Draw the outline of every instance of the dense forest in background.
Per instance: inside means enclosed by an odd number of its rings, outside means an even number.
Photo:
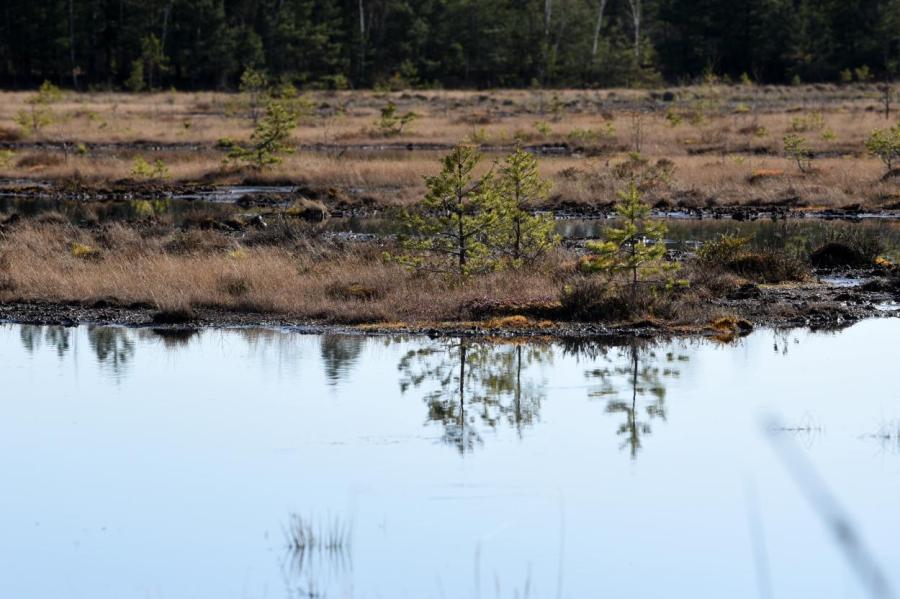
[[[125,88],[227,89],[236,87],[245,68],[265,71],[271,78],[310,88],[415,87],[617,86],[688,82],[709,75],[771,83],[832,81],[892,77],[900,60],[900,0],[134,0],[4,0],[0,9],[0,87],[29,88],[45,80],[80,89]]]

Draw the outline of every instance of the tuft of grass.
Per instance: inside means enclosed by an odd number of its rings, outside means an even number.
[[[724,264],[727,270],[740,276],[756,282],[774,284],[779,283],[803,281],[809,277],[809,270],[806,264],[782,251],[767,249],[744,253]]]
[[[178,307],[163,308],[154,313],[152,320],[154,324],[165,324],[172,325],[189,323],[195,319],[195,315],[192,309],[188,306],[176,306]]]
[[[96,259],[100,257],[100,251],[97,249],[88,245],[76,242],[73,242],[71,248],[71,255],[75,258],[88,260],[89,259]]]
[[[710,327],[713,333],[713,337],[718,340],[724,342],[730,342],[739,337],[747,335],[753,331],[754,327],[752,323],[745,319],[736,317],[732,315],[717,317],[710,323]]]
[[[509,316],[501,317],[489,320],[485,325],[487,328],[496,329],[512,329],[533,327],[532,326],[536,323],[527,317],[522,315],[513,315]]]
[[[330,216],[328,209],[321,201],[313,200],[303,198],[296,201],[289,207],[285,211],[285,215],[315,222],[327,220]]]
[[[338,282],[334,282],[326,287],[325,291],[328,296],[336,299],[343,300],[372,301],[378,299],[384,295],[382,291],[372,286],[357,282],[348,283]]]
[[[338,553],[347,551],[350,547],[352,528],[349,524],[335,518],[316,523],[297,514],[292,514],[285,533],[288,547],[292,552],[301,553],[315,552]]]
[[[696,254],[695,261],[700,268],[710,271],[722,270],[759,283],[777,283],[805,280],[809,275],[809,269],[805,263],[782,250],[772,248],[754,249],[748,247],[753,238],[726,234],[704,244]]]
[[[223,292],[234,298],[238,298],[246,296],[250,292],[251,288],[249,282],[239,275],[226,275],[221,277],[220,276],[218,288]]]

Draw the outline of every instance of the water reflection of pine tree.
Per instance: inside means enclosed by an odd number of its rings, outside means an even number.
[[[336,385],[356,362],[362,350],[365,340],[362,336],[354,335],[323,335],[320,340],[320,352],[325,368],[326,379],[331,386]]]
[[[521,435],[523,428],[531,424],[538,418],[541,402],[544,396],[544,386],[530,380],[522,381],[523,370],[531,364],[546,361],[551,358],[550,348],[542,345],[501,345],[465,340],[451,340],[409,351],[399,362],[401,393],[413,388],[435,386],[423,398],[428,408],[428,421],[440,423],[444,429],[443,441],[454,446],[462,453],[484,443],[478,425],[494,429],[501,425],[508,425]]]
[[[606,411],[611,414],[624,414],[624,420],[617,429],[617,435],[625,437],[619,448],[629,448],[631,458],[635,459],[642,446],[642,437],[652,433],[651,422],[656,419],[665,422],[667,414],[665,402],[666,394],[663,377],[678,377],[679,371],[671,365],[675,360],[684,361],[688,357],[669,353],[664,357],[668,366],[658,366],[659,358],[651,347],[643,346],[640,340],[631,340],[626,347],[620,348],[615,359],[620,361],[604,368],[599,368],[586,372],[587,377],[599,379],[599,386],[590,393],[591,397],[608,397]],[[602,348],[595,354],[610,362],[614,361],[609,355],[608,348]]]
[[[131,332],[123,328],[111,327],[88,326],[88,341],[96,356],[98,363],[109,368],[116,377],[123,374],[135,352],[135,344],[131,337]]]
[[[56,325],[47,326],[25,325],[20,325],[19,329],[20,339],[24,347],[29,353],[33,353],[44,342],[56,349],[58,357],[62,358],[70,349],[70,341],[71,337],[69,328]]]

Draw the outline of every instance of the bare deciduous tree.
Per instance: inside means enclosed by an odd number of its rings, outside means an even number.
[[[545,41],[549,41],[550,30],[550,26],[552,15],[553,4],[553,0],[545,0],[544,13],[544,33]]]
[[[596,60],[597,52],[598,52],[599,38],[603,22],[603,18],[606,4],[607,4],[607,0],[599,0],[593,36],[591,59],[592,63]]]
[[[640,57],[640,38],[642,15],[642,0],[627,0],[629,11],[632,17],[634,54],[637,61]]]

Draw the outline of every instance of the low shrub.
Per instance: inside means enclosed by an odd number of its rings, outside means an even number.
[[[192,321],[196,318],[193,309],[189,306],[178,306],[176,307],[164,307],[158,310],[152,317],[153,324],[184,324]]]
[[[783,178],[786,172],[782,169],[760,169],[754,169],[752,173],[748,176],[747,181],[750,184],[756,184],[764,181]]]
[[[564,286],[560,299],[562,316],[571,320],[592,321],[619,321],[629,319],[632,315],[632,307],[627,294],[619,293],[615,287],[597,277],[588,276],[576,278]]]
[[[23,136],[21,130],[12,128],[4,127],[0,127],[0,142],[15,142],[20,140]]]
[[[375,287],[356,282],[347,283],[339,282],[330,283],[326,288],[326,294],[333,299],[348,301],[370,301],[379,299],[383,296],[383,292]]]
[[[535,325],[534,321],[523,315],[512,315],[510,316],[495,318],[488,321],[485,325],[487,328],[498,329],[508,329],[527,328]]]
[[[97,259],[101,256],[99,250],[88,245],[76,242],[73,242],[71,249],[71,253],[74,258],[89,260],[92,259]]]
[[[884,252],[885,248],[881,238],[877,232],[858,227],[842,227],[838,229],[830,229],[823,242],[810,256],[814,266],[827,268],[844,266],[859,267],[870,265]]]
[[[327,220],[330,216],[328,209],[322,202],[318,201],[302,198],[297,200],[289,207],[285,211],[286,216],[294,217],[309,221],[316,222]]]
[[[243,297],[249,293],[251,289],[250,285],[246,279],[237,274],[221,276],[218,282],[218,289],[228,295],[235,298]]]
[[[751,238],[730,234],[725,234],[704,244],[697,253],[694,264],[709,271],[722,270],[759,283],[777,283],[804,280],[808,275],[808,269],[805,263],[782,250],[770,248],[760,249],[750,248]]]
[[[872,263],[862,251],[848,244],[839,242],[827,242],[818,248],[810,254],[810,261],[814,267],[819,268],[852,267],[860,267]]]
[[[35,169],[62,165],[65,161],[64,156],[54,153],[30,153],[24,155],[16,161],[16,168]]]
[[[728,263],[742,253],[746,251],[751,239],[750,237],[742,236],[734,234],[723,234],[714,240],[706,242],[701,246],[696,255],[697,260],[702,264],[708,266],[717,266]]]
[[[737,337],[748,335],[754,329],[753,324],[745,319],[729,315],[716,318],[709,325],[715,339],[724,342],[731,342]]]
[[[801,281],[808,277],[808,267],[801,261],[781,251],[768,249],[741,254],[725,264],[727,270],[742,277],[761,283],[780,283],[790,281]]]
[[[9,292],[15,290],[15,283],[13,278],[9,271],[9,260],[6,254],[0,254],[0,292]]]
[[[51,211],[43,212],[38,215],[33,219],[35,223],[43,225],[69,225],[70,223],[69,219],[64,215],[52,209]]]

